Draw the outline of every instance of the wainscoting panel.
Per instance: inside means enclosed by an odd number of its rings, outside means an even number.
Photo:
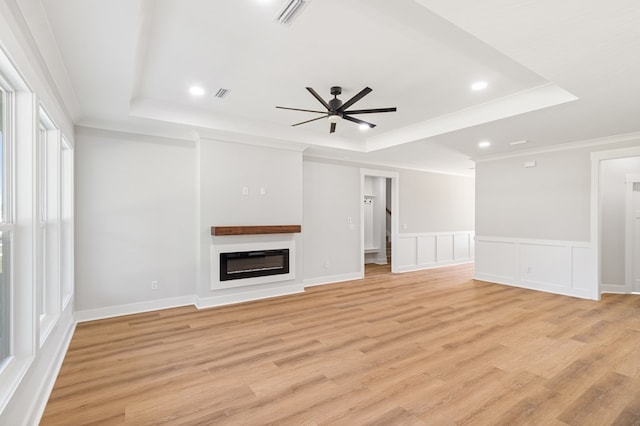
[[[437,263],[436,254],[437,256],[436,240],[436,236],[426,236],[422,237],[417,237],[417,256],[418,254],[417,263],[419,265],[433,265]],[[408,238],[407,241],[411,241]]]
[[[397,251],[399,272],[406,272],[442,266],[472,262],[473,260],[473,239],[474,235],[473,231],[463,231],[461,232],[439,233],[422,233],[400,234],[398,240],[398,247]]]
[[[561,287],[570,287],[571,282],[571,246],[544,244],[534,244],[523,242],[519,243],[520,251],[520,276],[522,281],[530,285],[549,285]]]
[[[504,241],[486,240],[476,236],[476,247],[477,245],[475,272],[476,277],[483,276],[485,280],[495,282],[502,282],[502,280],[516,280],[516,246],[514,241]]]
[[[454,257],[454,236],[452,235],[436,235],[437,249],[436,253],[437,255],[437,263],[449,262],[453,261]]]
[[[589,299],[598,299],[597,289],[591,278],[591,249],[589,243],[565,241],[520,239],[476,236],[476,243],[477,249],[475,279],[520,287]]]
[[[397,257],[398,255],[398,265],[401,271],[412,266],[417,264],[417,238],[402,238],[402,235],[398,240]]]
[[[583,291],[589,291],[592,283],[593,271],[592,266],[591,251],[589,247],[577,246],[572,246],[572,265],[575,265],[572,269],[572,288]]]

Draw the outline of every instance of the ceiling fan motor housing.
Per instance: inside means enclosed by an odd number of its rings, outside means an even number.
[[[329,100],[328,104],[330,108],[330,109],[329,113],[336,112],[342,105],[342,101],[336,98]]]

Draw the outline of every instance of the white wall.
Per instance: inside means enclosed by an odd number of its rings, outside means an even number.
[[[426,172],[399,170],[399,211],[391,213],[399,215],[401,222],[407,224],[407,230],[399,230],[397,253],[399,272],[423,269],[472,261],[474,252],[473,232],[474,220],[474,179]],[[346,279],[358,278],[361,270],[359,255],[360,240],[360,195],[358,166],[305,157],[305,284],[331,282],[341,278]],[[350,230],[347,217],[351,217],[356,229]],[[327,261],[330,267],[323,268]]]
[[[164,300],[174,300],[167,305],[175,304],[175,298],[193,295],[195,278],[195,153],[194,142],[112,132],[79,127],[76,132],[76,310],[81,311],[78,318],[96,317],[104,315],[119,313],[108,309],[125,305],[160,307]],[[151,290],[151,281],[158,281],[158,290]],[[147,305],[154,300],[156,304]]]
[[[304,269],[305,285],[309,285],[357,278],[360,270],[360,178],[359,169],[353,166],[334,164],[317,161],[313,159],[304,159],[304,220],[303,224],[304,238]],[[352,220],[351,228],[348,218]]]
[[[402,170],[400,174],[400,233],[421,233],[467,231],[474,229],[475,198],[474,178],[447,175],[434,173]]]
[[[615,138],[602,142],[592,141],[565,147],[557,147],[551,152],[533,152],[517,156],[479,161],[476,166],[476,278],[506,284],[586,298],[597,298],[599,285],[594,278],[593,251],[591,230],[592,162],[590,153],[625,147],[637,146],[640,141],[622,135],[617,143]],[[602,270],[618,270],[619,266],[603,257]],[[524,162],[536,161],[536,167],[524,168]]]
[[[640,174],[640,157],[629,157],[631,158],[615,159],[602,161],[601,168],[601,256],[602,266],[601,273],[602,283],[611,286],[625,286],[625,232],[626,210],[626,174]]]
[[[198,238],[199,242],[197,306],[211,306],[285,294],[302,291],[304,250],[301,234],[262,236],[211,237],[211,226],[272,225],[302,225],[302,152],[206,139],[198,141],[198,215]],[[212,290],[210,277],[212,244],[233,244],[251,242],[272,242],[284,238],[293,239],[296,246],[296,278],[291,281],[247,286],[230,289]],[[248,195],[242,194],[245,186],[248,190]]]
[[[590,180],[591,166],[588,149],[580,149],[484,162],[479,162],[476,166],[476,235],[557,240],[589,241]],[[524,161],[536,161],[537,166],[532,168],[523,168]]]

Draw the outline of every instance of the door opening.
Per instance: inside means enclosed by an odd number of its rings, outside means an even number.
[[[625,268],[626,286],[629,293],[640,294],[640,175],[634,174],[628,174],[626,181],[626,196],[625,253]]]
[[[396,254],[398,226],[398,173],[378,170],[361,169],[361,221],[362,225],[361,242],[361,271],[363,276],[367,273],[381,273],[396,272],[397,258]]]

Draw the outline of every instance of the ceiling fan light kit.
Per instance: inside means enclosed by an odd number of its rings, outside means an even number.
[[[313,96],[322,104],[326,111],[312,110],[286,107],[276,106],[276,108],[297,111],[317,113],[322,115],[322,116],[294,124],[291,126],[297,126],[322,119],[327,118],[330,124],[330,133],[335,133],[337,123],[342,119],[370,128],[374,128],[377,125],[354,117],[350,115],[377,113],[392,112],[398,111],[396,107],[355,110],[347,110],[354,104],[372,91],[370,87],[366,87],[344,103],[336,97],[342,93],[342,88],[339,86],[333,86],[330,90],[331,95],[333,95],[333,99],[326,101],[311,87],[306,87],[307,91]]]

